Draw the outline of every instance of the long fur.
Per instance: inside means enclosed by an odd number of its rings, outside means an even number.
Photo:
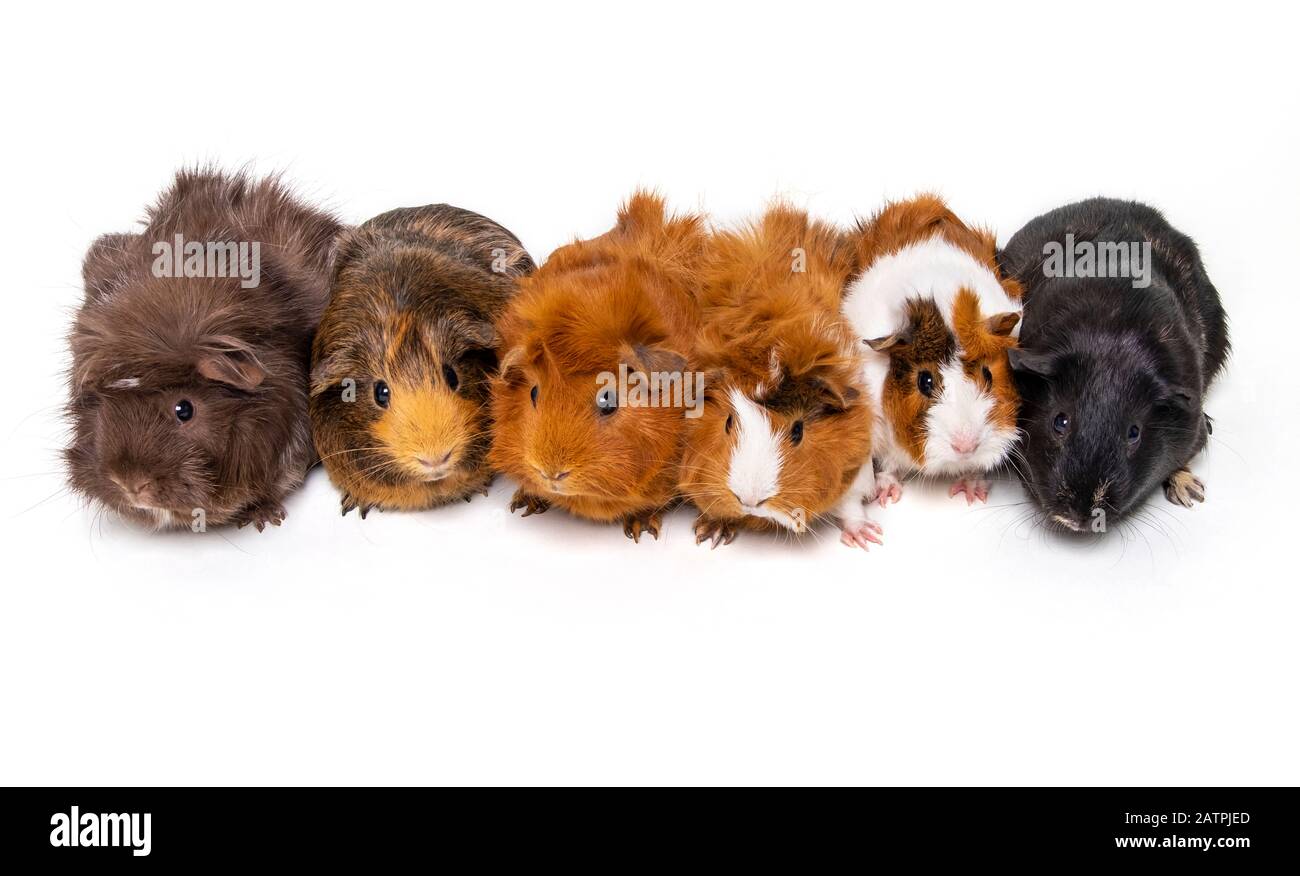
[[[490,463],[520,482],[522,495],[598,521],[656,513],[674,499],[684,419],[681,407],[624,408],[602,417],[596,403],[598,374],[618,371],[621,363],[633,371],[681,371],[693,351],[699,316],[699,273],[706,235],[699,215],[669,216],[660,197],[639,191],[620,210],[616,226],[604,235],[559,248],[536,273],[521,279],[521,289],[500,325],[505,354],[491,394],[496,427]],[[532,388],[537,387],[537,406],[532,403]],[[545,475],[565,475],[556,482]]]
[[[280,522],[283,498],[300,484],[314,458],[307,418],[307,374],[311,337],[327,298],[327,261],[331,241],[341,226],[332,216],[303,204],[277,177],[259,179],[207,169],[182,171],[146,215],[142,232],[101,236],[90,248],[83,265],[85,298],[68,337],[72,355],[67,414],[73,425],[73,440],[65,455],[72,488],[137,522],[156,527],[190,526],[200,509],[207,524]],[[176,233],[191,241],[258,241],[261,245],[261,283],[245,289],[237,278],[154,277],[154,243],[170,243]],[[180,423],[174,409],[183,400],[193,405],[193,419]]]
[[[763,529],[775,525],[801,532],[835,503],[864,463],[870,465],[870,414],[853,348],[854,338],[839,314],[841,294],[852,267],[851,252],[835,228],[810,219],[805,212],[778,203],[757,221],[733,231],[721,231],[711,236],[704,274],[705,321],[695,363],[707,376],[705,415],[689,423],[680,489],[701,511],[697,529],[723,524]]]

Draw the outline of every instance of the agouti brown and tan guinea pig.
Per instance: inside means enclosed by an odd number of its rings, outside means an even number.
[[[855,338],[839,314],[841,295],[852,268],[851,249],[832,226],[810,220],[805,212],[777,204],[757,222],[739,230],[717,232],[710,240],[703,282],[704,323],[695,361],[706,380],[704,415],[689,421],[680,479],[680,492],[700,510],[695,526],[697,542],[730,543],[738,528],[781,529],[801,533],[836,506],[864,465],[871,476],[870,435],[872,418],[854,349]],[[879,543],[879,527],[867,519],[860,501],[844,531],[844,543],[865,548],[868,542]]]
[[[662,511],[675,500],[686,408],[674,403],[640,404],[609,383],[610,375],[681,379],[695,342],[699,318],[699,273],[706,235],[701,216],[669,217],[661,198],[643,191],[632,196],[619,213],[616,227],[602,236],[560,247],[537,272],[521,280],[521,288],[501,324],[505,353],[493,384],[492,407],[496,426],[490,460],[497,469],[520,481],[510,509],[525,508],[525,516],[557,505],[578,516],[600,521],[622,521],[626,535],[638,541],[643,531],[658,537]]]
[[[331,298],[314,341],[310,409],[314,439],[325,469],[342,492],[342,513],[359,508],[363,519],[370,509],[421,510],[485,491],[493,476],[486,457],[490,445],[489,380],[497,365],[498,335],[493,324],[518,290],[517,280],[535,266],[517,238],[500,225],[478,214],[445,204],[388,211],[339,236],[334,257]]]

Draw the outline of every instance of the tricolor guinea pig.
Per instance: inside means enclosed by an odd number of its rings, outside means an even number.
[[[475,213],[444,204],[388,211],[339,236],[334,254],[331,298],[314,341],[310,408],[314,437],[323,465],[342,494],[342,513],[359,508],[363,519],[370,509],[420,510],[485,491],[493,475],[486,458],[490,443],[489,379],[496,370],[498,337],[494,323],[518,290],[517,280],[535,266],[517,238],[500,225]]]
[[[937,196],[925,195],[889,205],[855,232],[859,274],[847,288],[842,310],[862,344],[864,378],[878,415],[872,446],[877,466],[874,491],[882,506],[901,497],[901,478],[909,473],[956,478],[949,495],[964,493],[968,502],[987,499],[989,484],[983,475],[1006,460],[1016,442],[1017,391],[1008,360],[1020,314],[1020,288],[1016,282],[1001,275],[996,260],[996,241],[992,233],[967,227]]]
[[[130,520],[158,528],[280,524],[284,517],[283,498],[300,484],[315,458],[306,410],[310,343],[328,295],[328,254],[339,225],[334,218],[299,201],[279,181],[205,171],[183,171],[147,213],[142,232],[101,236],[90,248],[83,265],[85,296],[71,331],[70,416],[74,439],[65,454],[71,488]]]
[[[703,415],[688,420],[679,491],[700,510],[695,524],[696,542],[730,543],[739,528],[788,530],[800,534],[837,504],[864,465],[870,475],[870,433],[872,416],[865,397],[852,334],[839,314],[841,296],[852,266],[851,253],[835,228],[809,219],[805,212],[778,204],[755,223],[736,231],[721,231],[710,237],[703,284],[704,320],[694,362],[704,375],[706,389]],[[860,501],[852,521],[846,521],[845,543],[879,542],[879,529],[865,519]]]
[[[1101,531],[1130,513],[1161,484],[1169,501],[1188,507],[1204,499],[1204,485],[1187,467],[1206,442],[1211,423],[1202,410],[1205,391],[1222,367],[1230,350],[1225,312],[1192,239],[1174,229],[1154,208],[1128,201],[1097,198],[1058,208],[1032,221],[1013,236],[1000,256],[1003,264],[1025,287],[1025,318],[1018,349],[1010,355],[1021,393],[1022,481],[1051,523],[1072,531]]]
[[[578,516],[601,521],[622,521],[626,535],[638,541],[643,531],[657,537],[663,509],[675,499],[683,433],[695,382],[683,371],[693,350],[699,319],[699,277],[706,233],[700,216],[669,217],[660,197],[638,192],[620,210],[616,227],[602,236],[560,247],[536,272],[520,281],[521,288],[501,324],[505,352],[491,393],[495,429],[490,460],[497,469],[520,481],[510,509],[525,508],[525,516],[557,505]]]

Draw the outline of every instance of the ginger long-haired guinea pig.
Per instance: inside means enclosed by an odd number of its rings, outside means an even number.
[[[301,483],[314,458],[307,413],[307,383],[311,338],[327,299],[329,246],[340,226],[332,216],[302,204],[275,178],[252,180],[245,174],[182,170],[148,213],[141,233],[103,235],[91,246],[83,265],[85,297],[71,330],[70,415],[74,439],[65,454],[72,488],[132,521],[158,528],[280,524],[285,515],[282,500]]]
[[[719,231],[710,238],[703,285],[704,320],[694,364],[706,375],[704,415],[688,421],[679,492],[700,510],[695,526],[696,542],[730,543],[738,528],[781,529],[801,534],[837,504],[864,465],[871,475],[870,434],[872,420],[854,347],[856,340],[840,316],[841,297],[852,267],[851,254],[836,228],[810,220],[806,212],[776,204],[757,221],[737,231]],[[879,543],[879,527],[865,518],[861,501],[844,530],[845,544]]]
[[[877,469],[874,486],[861,490],[862,501],[878,498],[882,506],[901,497],[901,478],[908,474],[956,477],[949,495],[965,494],[968,503],[987,500],[989,482],[982,476],[1006,460],[1017,440],[1017,390],[1008,360],[1020,314],[1021,286],[1000,273],[996,260],[996,239],[990,231],[969,228],[935,195],[923,195],[889,205],[855,232],[859,274],[846,291],[842,310],[861,342],[864,377],[878,412],[872,447]]]
[[[493,386],[492,407],[496,426],[490,460],[496,468],[521,482],[510,509],[525,508],[525,516],[557,505],[576,515],[599,521],[623,521],[624,533],[638,542],[643,531],[658,537],[662,511],[674,500],[691,382],[683,369],[692,352],[699,321],[699,273],[706,234],[701,216],[668,216],[661,198],[642,192],[633,195],[619,212],[617,225],[603,236],[562,246],[533,274],[521,280],[521,290],[501,323],[505,352]],[[630,397],[633,387],[644,390],[651,380],[668,391]]]
[[[325,468],[342,493],[342,513],[359,508],[363,519],[370,509],[420,510],[485,491],[493,476],[486,458],[490,443],[489,380],[497,365],[495,321],[518,290],[517,279],[533,269],[533,261],[517,238],[502,226],[478,214],[444,204],[389,211],[340,236],[336,244],[330,300],[314,342],[310,409],[315,442]]]

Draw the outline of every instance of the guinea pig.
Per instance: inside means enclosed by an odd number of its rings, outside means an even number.
[[[275,177],[255,181],[244,174],[183,170],[147,213],[142,232],[101,236],[90,248],[83,265],[85,296],[70,333],[69,416],[74,437],[65,454],[71,488],[128,519],[159,529],[229,524],[279,525],[285,516],[282,500],[299,485],[315,459],[306,411],[310,342],[328,295],[328,253],[340,225],[331,215],[303,204]]]
[[[909,473],[956,478],[948,494],[964,493],[968,503],[987,500],[990,483],[982,475],[1007,460],[1016,439],[1017,392],[1008,361],[1020,317],[1020,285],[1000,273],[996,260],[996,239],[990,232],[968,227],[935,195],[922,195],[907,201],[892,203],[854,232],[859,275],[847,287],[842,310],[861,342],[864,379],[876,410],[873,450],[877,471],[872,490],[863,483],[862,498],[868,502],[874,494],[882,506],[901,498],[901,477]]]
[[[339,235],[333,262],[330,299],[314,341],[310,410],[315,443],[325,469],[342,493],[342,513],[358,508],[363,519],[370,509],[421,510],[486,491],[493,475],[486,458],[490,444],[489,379],[496,368],[498,336],[494,324],[518,289],[516,280],[535,266],[516,236],[488,218],[447,204],[391,210]]]
[[[675,500],[685,418],[691,412],[695,383],[684,371],[698,332],[700,267],[707,235],[700,215],[668,216],[663,201],[653,194],[638,192],[621,208],[615,228],[598,237],[561,246],[536,272],[520,280],[520,289],[500,325],[505,352],[492,387],[492,412],[496,427],[489,459],[495,468],[520,481],[510,509],[525,508],[525,516],[557,505],[578,516],[599,521],[622,521],[625,534],[637,542],[644,531],[657,538],[663,510]]]
[[[1058,208],[1033,220],[1010,239],[999,259],[1025,287],[1025,309],[1019,349],[1010,353],[1021,396],[1021,476],[1029,493],[1052,524],[1073,531],[1102,531],[1131,512],[1161,484],[1169,501],[1188,507],[1204,499],[1204,485],[1187,466],[1206,443],[1211,424],[1203,409],[1204,392],[1224,364],[1230,348],[1225,312],[1192,239],[1174,229],[1156,209],[1130,201],[1096,198]]]
[[[838,231],[789,206],[776,205],[756,222],[739,230],[717,232],[710,238],[703,276],[702,300],[705,310],[694,364],[706,375],[703,415],[688,421],[678,490],[700,510],[695,524],[696,542],[731,543],[739,528],[782,529],[801,534],[836,505],[864,464],[870,473],[870,413],[854,348],[856,340],[839,314],[841,296],[852,266],[851,254]],[[845,544],[879,543],[880,528],[866,519],[860,501],[851,521],[845,521]]]

